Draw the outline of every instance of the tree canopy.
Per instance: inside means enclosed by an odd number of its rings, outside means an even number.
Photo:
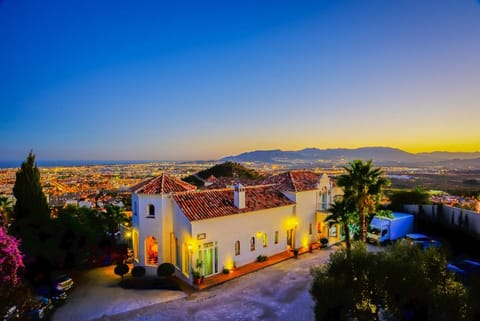
[[[325,219],[330,225],[337,223],[342,224],[344,229],[345,235],[346,246],[348,250],[351,248],[351,238],[350,225],[354,222],[357,217],[357,214],[355,210],[355,205],[346,199],[337,200],[333,203],[329,209],[329,214]]]
[[[364,243],[355,242],[348,256],[347,250],[340,250],[332,254],[326,266],[312,268],[313,281],[310,291],[315,303],[315,316],[317,321],[324,320],[435,320],[439,321],[458,320],[472,320],[471,292],[459,282],[455,280],[453,275],[446,270],[446,259],[444,254],[437,249],[433,248],[423,251],[418,247],[402,241],[397,243],[389,250],[377,252],[368,252]]]
[[[390,201],[390,207],[394,210],[401,211],[404,205],[411,204],[430,204],[430,195],[423,190],[419,189],[415,189],[413,190],[406,190],[398,191],[394,192],[389,195]]]
[[[364,242],[366,239],[367,227],[367,215],[375,212],[381,192],[383,187],[389,184],[389,180],[382,176],[384,172],[379,168],[375,168],[371,160],[364,163],[362,160],[355,160],[350,162],[348,167],[344,167],[346,173],[341,175],[337,178],[337,185],[344,188],[344,199],[345,199],[354,204],[359,215],[360,225],[360,237]]]

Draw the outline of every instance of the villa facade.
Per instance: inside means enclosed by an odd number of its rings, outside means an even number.
[[[192,270],[197,271],[206,277],[220,273],[225,269],[232,269],[255,261],[259,255],[271,256],[292,249],[306,247],[324,237],[328,238],[330,243],[340,242],[340,226],[336,225],[330,227],[324,221],[329,207],[336,196],[342,195],[342,190],[334,186],[328,176],[324,174],[320,176],[310,171],[291,171],[267,178],[261,185],[245,186],[240,184],[219,189],[198,190],[192,185],[165,174],[143,182],[132,188],[132,238],[135,265],[144,266],[149,274],[156,273],[157,266],[164,262],[171,262],[177,269],[177,274],[187,280],[192,281]]]

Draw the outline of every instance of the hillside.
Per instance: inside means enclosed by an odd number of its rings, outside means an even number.
[[[362,147],[364,148],[348,149],[344,148],[328,149],[309,148],[297,151],[267,150],[263,150],[247,152],[234,156],[223,157],[222,161],[247,162],[282,163],[282,164],[307,163],[313,164],[320,162],[324,164],[340,164],[357,159],[367,160],[372,159],[376,164],[381,165],[440,165],[447,163],[451,166],[467,164],[476,168],[480,168],[480,152],[465,153],[445,152],[422,153],[414,154],[399,149],[387,147]]]
[[[183,180],[198,187],[203,186],[203,181],[198,178],[199,177],[205,180],[212,176],[216,178],[234,178],[244,180],[249,180],[254,181],[259,180],[264,178],[264,176],[256,171],[252,169],[247,168],[241,164],[230,161],[226,161],[226,162],[219,164],[205,170],[199,172],[195,175],[191,175],[183,178]]]

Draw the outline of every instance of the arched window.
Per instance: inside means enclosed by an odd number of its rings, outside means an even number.
[[[268,236],[265,232],[263,235],[263,247],[267,247],[268,245]]]
[[[145,264],[148,265],[157,265],[158,263],[158,243],[156,238],[152,236],[150,236],[145,239]]]
[[[235,254],[236,256],[240,255],[240,242],[238,239],[235,243]]]
[[[279,240],[278,241],[279,237],[279,232],[277,231],[275,231],[275,235],[274,242],[276,244],[278,244]]]
[[[252,237],[250,241],[250,245],[251,251],[255,251],[255,237]]]
[[[148,206],[148,216],[153,217],[155,216],[155,209],[154,205],[150,204]]]

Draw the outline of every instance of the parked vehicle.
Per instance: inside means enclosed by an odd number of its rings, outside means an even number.
[[[1,320],[6,321],[20,320],[21,314],[21,312],[17,306],[11,306],[0,316]]]
[[[54,307],[52,300],[42,296],[37,296],[31,299],[29,310],[25,314],[23,319],[28,320],[44,320],[50,317]]]
[[[410,214],[395,212],[393,214],[393,218],[382,217],[380,216],[375,216],[372,220],[369,226],[367,233],[367,241],[374,244],[383,244],[391,242],[399,239],[405,237],[409,233],[413,232],[414,220],[414,216]]]
[[[49,298],[51,299],[54,306],[57,306],[62,304],[66,301],[67,297],[68,297],[66,292],[62,290],[58,290],[56,285],[53,287],[46,285],[42,286],[37,287],[37,294],[44,297]]]
[[[54,279],[54,287],[56,290],[65,292],[72,288],[74,284],[73,280],[67,275],[63,274],[58,276]]]
[[[447,269],[451,271],[456,274],[460,281],[461,281],[465,284],[469,284],[474,276],[480,279],[480,262],[472,260],[467,259],[463,259],[455,262],[451,262],[447,264]]]
[[[411,234],[407,234],[406,236],[406,240],[410,242],[412,244],[414,244],[422,248],[422,250],[426,250],[426,249],[431,247],[435,247],[437,248],[441,246],[441,242],[438,241],[426,235],[418,233],[413,233]]]

